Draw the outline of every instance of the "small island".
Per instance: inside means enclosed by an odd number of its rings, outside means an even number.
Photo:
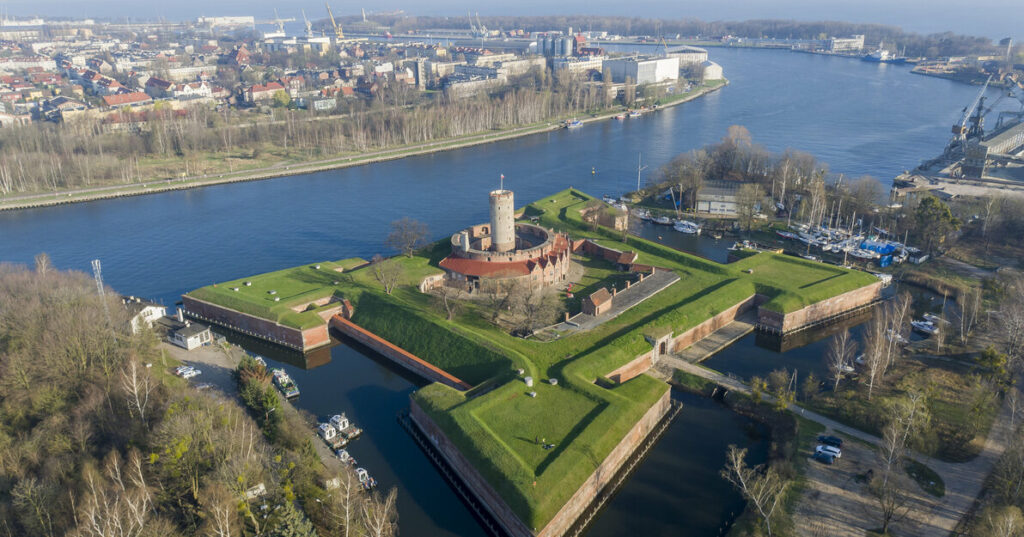
[[[470,227],[424,248],[372,263],[359,259],[317,263],[200,288],[183,296],[184,310],[189,316],[302,351],[330,344],[330,330],[360,342],[432,382],[412,395],[410,417],[425,448],[439,456],[502,531],[514,536],[561,536],[571,529],[634,454],[672,413],[669,384],[645,373],[747,311],[755,311],[760,329],[784,334],[876,302],[882,283],[871,274],[770,252],[739,251],[733,263],[721,264],[623,233],[627,213],[572,188],[515,210],[512,192],[501,189],[490,194],[491,221]],[[517,300],[535,315],[509,316]]]

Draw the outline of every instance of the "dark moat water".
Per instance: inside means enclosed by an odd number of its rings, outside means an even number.
[[[634,120],[606,122],[482,146],[354,168],[279,179],[0,214],[0,262],[30,263],[37,252],[48,252],[57,267],[88,271],[90,259],[102,259],[105,281],[120,292],[174,303],[182,293],[208,284],[320,260],[387,253],[382,245],[390,222],[406,215],[426,222],[437,238],[487,218],[486,197],[502,172],[520,203],[545,196],[572,185],[598,195],[635,189],[637,153],[650,168],[644,176],[676,154],[719,140],[731,124],[746,125],[757,142],[776,152],[791,147],[812,153],[836,171],[852,175],[871,174],[884,181],[942,150],[948,130],[977,89],[941,80],[910,75],[907,68],[785,52],[713,49],[710,56],[723,65],[732,85],[705,98]],[[368,431],[350,450],[385,486],[398,486],[402,536],[480,535],[483,531],[394,418],[419,382],[381,363],[365,350],[339,345],[288,366],[303,391],[297,405],[321,416],[344,410]],[[706,402],[694,399],[596,523],[592,533],[715,536],[741,502],[718,476],[723,450],[730,442],[756,447],[760,441],[746,436],[749,425]],[[770,372],[778,361],[807,355],[792,367],[812,368],[821,342],[781,354],[759,354],[764,349],[745,339],[718,358],[740,376],[750,363]],[[729,241],[684,237],[667,229],[677,246],[721,261]]]

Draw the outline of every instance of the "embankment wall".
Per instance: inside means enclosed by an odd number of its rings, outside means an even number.
[[[225,327],[244,334],[269,341],[286,347],[304,352],[330,343],[330,338],[326,324],[304,330],[285,326],[273,321],[254,316],[184,295],[183,300],[183,310],[189,316],[198,320]]]

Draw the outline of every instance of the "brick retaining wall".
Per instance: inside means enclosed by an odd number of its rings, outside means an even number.
[[[562,507],[545,527],[536,532],[527,527],[434,422],[413,400],[411,404],[410,418],[417,424],[477,498],[484,504],[510,537],[560,537],[565,534],[593,501],[598,494],[604,489],[671,408],[670,389],[664,394],[631,429],[591,475]]]
[[[196,319],[228,328],[243,334],[262,339],[296,350],[304,352],[330,343],[327,324],[303,330],[285,326],[275,322],[197,299],[188,295],[183,295],[183,309],[186,314]]]
[[[732,322],[740,315],[755,307],[759,301],[757,295],[753,295],[692,328],[673,338],[671,346],[671,352],[678,352],[683,350]]]
[[[336,315],[331,318],[330,326],[345,335],[355,340],[394,362],[432,382],[439,382],[462,391],[468,390],[471,386],[460,379],[371,332],[357,325],[340,315]]]
[[[880,281],[810,305],[791,313],[785,314],[766,310],[762,308],[758,310],[758,324],[773,331],[784,333],[799,329],[806,326],[849,311],[873,302],[881,297],[882,284]]]

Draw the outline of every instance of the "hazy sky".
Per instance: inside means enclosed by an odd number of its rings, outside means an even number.
[[[355,14],[362,8],[383,11],[401,9],[409,13],[436,15],[460,15],[469,10],[482,14],[558,14],[591,13],[673,18],[692,17],[708,20],[739,20],[755,18],[774,18],[808,20],[840,20],[856,22],[874,22],[897,25],[909,30],[926,33],[948,31],[999,38],[1009,36],[1024,39],[1024,3],[1020,0],[680,0],[499,0],[379,0],[356,2],[349,0],[336,0],[331,4],[336,14]],[[259,18],[272,18],[275,6],[281,15],[301,18],[299,11],[303,7],[311,18],[325,17],[322,0],[177,0],[159,2],[150,0],[0,0],[0,5],[11,15],[54,15],[108,17],[144,17],[163,16],[169,19],[184,19],[202,15],[253,15]]]

